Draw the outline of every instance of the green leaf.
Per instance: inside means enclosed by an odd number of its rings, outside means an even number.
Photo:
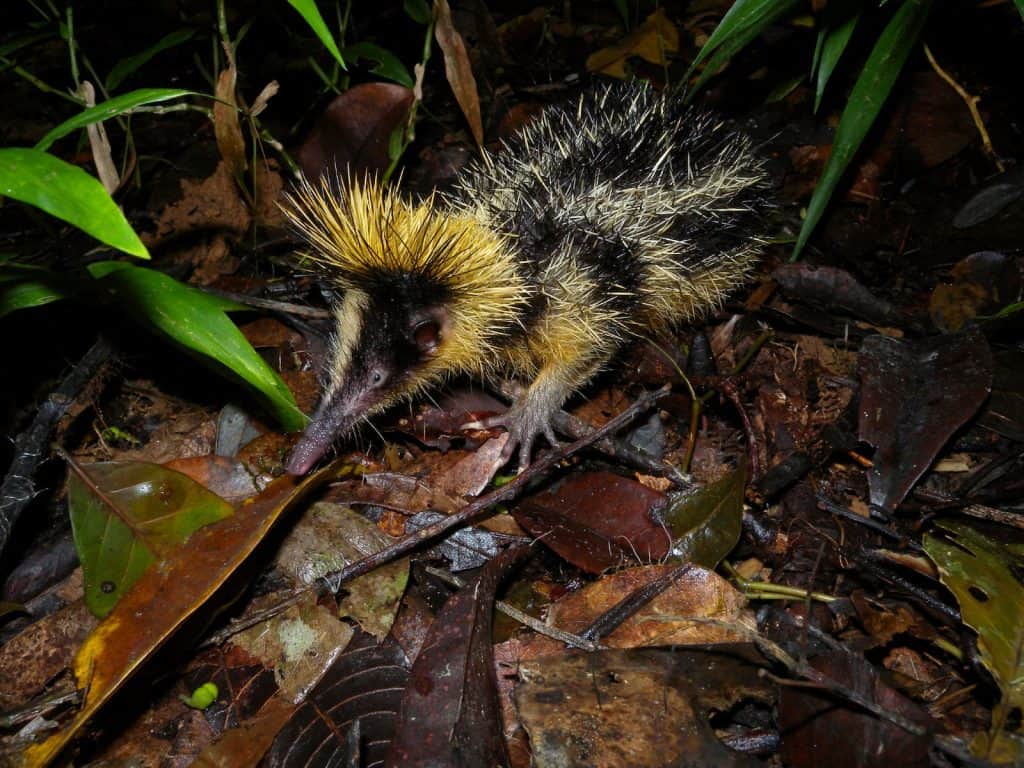
[[[289,4],[300,14],[325,47],[334,57],[342,68],[347,68],[344,59],[336,44],[334,39],[316,5],[315,0],[288,0]]]
[[[36,307],[66,298],[68,294],[62,285],[43,279],[24,279],[16,281],[0,277],[0,318],[17,310]]]
[[[105,85],[107,91],[113,91],[120,85],[122,81],[135,72],[162,51],[175,47],[191,39],[195,34],[194,30],[183,28],[170,33],[165,36],[155,44],[136,54],[122,59],[115,64],[106,78]]]
[[[75,544],[83,569],[86,606],[98,617],[104,617],[151,564],[172,557],[196,530],[234,514],[229,504],[185,475],[156,464],[137,462],[103,462],[84,467],[69,462],[68,504]]]
[[[430,22],[432,15],[432,11],[430,5],[424,0],[404,0],[403,5],[404,11],[411,19],[420,24],[425,25]]]
[[[859,11],[822,29],[820,38],[821,44],[821,55],[816,72],[816,89],[814,111],[817,112],[826,86],[851,38],[860,17]],[[833,7],[831,3],[826,10],[826,16]]]
[[[807,215],[797,239],[791,259],[796,260],[821,217],[839,181],[880,111],[918,38],[930,11],[932,0],[905,0],[881,34],[854,86],[837,128],[831,153],[808,206]]]
[[[52,30],[46,30],[46,31],[31,33],[15,39],[0,46],[0,57],[5,57],[23,48],[36,42],[53,36]]]
[[[672,496],[669,504],[663,514],[665,523],[673,539],[672,556],[713,569],[735,546],[741,535],[744,494],[748,475],[746,465],[742,464],[738,469],[715,482],[694,491]]]
[[[800,4],[800,0],[737,0],[728,11],[693,61],[686,74],[686,80],[700,64],[707,60],[706,66],[687,95],[688,100],[740,50],[747,46],[768,26],[787,15]]]
[[[49,149],[55,141],[77,130],[122,114],[129,113],[135,108],[146,104],[157,103],[194,94],[191,90],[151,88],[136,90],[113,98],[89,108],[60,124],[51,130],[35,145],[35,149],[44,151]]]
[[[305,425],[307,418],[298,408],[290,391],[280,377],[252,347],[236,326],[225,313],[247,309],[235,302],[208,294],[181,283],[162,273],[121,262],[98,262],[88,266],[90,273],[100,281],[103,288],[111,292],[115,303],[187,349],[224,366],[263,395],[271,411],[287,430],[299,430]]]
[[[1003,542],[992,539],[971,527],[956,521],[940,521],[938,525],[943,536],[929,534],[924,537],[924,548],[939,570],[941,581],[955,596],[960,606],[962,621],[977,633],[980,660],[991,673],[1002,693],[1002,698],[993,710],[991,732],[972,741],[972,753],[1000,765],[1020,765],[1024,757],[1024,739],[1019,718],[1012,715],[1024,708],[1024,610],[1024,588],[1018,576],[1024,568],[1024,561],[1013,555]]]
[[[148,252],[116,204],[99,181],[81,169],[39,150],[23,148],[2,148],[0,152],[0,196],[5,196],[34,206],[80,229],[104,243],[132,255],[149,259]]]
[[[1024,20],[1024,0],[1014,0],[1016,6],[1023,20]]]
[[[406,68],[396,56],[382,47],[370,42],[361,42],[344,48],[343,55],[349,60],[355,62],[362,60],[372,61],[376,64],[370,71],[375,74],[410,88],[414,87],[414,81]]]

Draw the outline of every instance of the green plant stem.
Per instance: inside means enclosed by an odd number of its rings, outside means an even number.
[[[46,93],[57,96],[80,107],[83,106],[82,100],[59,89],[52,87],[34,75],[5,57],[0,57],[0,63],[15,74],[21,77],[33,85],[38,89]]]

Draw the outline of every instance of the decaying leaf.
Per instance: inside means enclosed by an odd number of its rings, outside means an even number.
[[[511,568],[531,551],[526,547],[508,549],[485,566],[478,577],[450,598],[436,618],[412,670],[410,682],[403,697],[399,727],[389,753],[387,764],[393,766],[504,766],[509,762],[502,732],[491,641],[493,603],[497,587]]]
[[[729,648],[698,651],[612,650],[583,654],[549,656],[522,662],[518,668],[522,682],[515,691],[516,702],[524,726],[530,735],[534,764],[541,768],[595,764],[639,768],[675,765],[700,766],[757,766],[761,762],[730,750],[717,740],[708,720],[713,711],[727,711],[741,700],[769,701],[772,693],[755,665],[729,653]]]
[[[863,385],[859,422],[860,438],[876,447],[873,466],[868,473],[870,502],[888,511],[895,508],[927,469],[951,435],[975,413],[990,391],[993,366],[992,355],[984,335],[974,326],[958,334],[914,341],[903,341],[881,336],[872,336],[865,340],[860,353],[860,368]]]
[[[667,65],[669,56],[679,50],[679,33],[675,26],[666,16],[663,9],[659,8],[649,15],[643,23],[615,45],[604,48],[590,55],[586,61],[587,71],[624,79],[628,77],[626,64],[629,57],[637,57],[659,66]]]
[[[82,646],[75,659],[73,670],[80,689],[85,690],[85,698],[79,711],[66,727],[43,742],[29,747],[24,758],[26,766],[37,767],[49,764],[93,716],[183,623],[206,603],[265,537],[280,516],[319,485],[337,474],[337,467],[331,464],[300,483],[295,477],[280,477],[260,495],[240,507],[234,515],[197,531],[190,540],[187,553],[168,559],[162,567],[148,570],[123,597]]]
[[[450,8],[447,0],[434,0],[435,36],[443,54],[447,80],[468,123],[473,136],[478,146],[482,146],[484,138],[479,98],[476,81],[473,74],[465,44],[453,22]]]
[[[220,72],[215,92],[216,100],[213,105],[213,119],[216,142],[222,158],[231,170],[236,180],[240,180],[248,166],[246,155],[245,141],[241,130],[236,93],[237,75],[233,51],[230,46],[225,45],[226,62],[227,66]]]
[[[980,658],[999,686],[1002,696],[993,711],[991,730],[986,734],[978,734],[972,743],[972,751],[983,759],[1000,764],[1019,765],[1024,761],[1024,732],[1019,715],[1024,708],[1024,611],[1024,589],[1019,578],[1024,566],[1024,559],[1012,553],[1005,545],[958,521],[941,521],[936,535],[925,535],[924,549],[938,567],[943,584],[955,595],[960,606],[963,622],[977,633]]]

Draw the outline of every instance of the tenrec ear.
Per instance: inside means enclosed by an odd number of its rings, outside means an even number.
[[[421,354],[426,355],[431,355],[436,354],[441,340],[441,331],[439,323],[432,319],[420,323],[415,328],[413,332],[413,336],[415,343]]]

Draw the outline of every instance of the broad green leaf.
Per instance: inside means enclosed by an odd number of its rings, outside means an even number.
[[[39,150],[23,148],[2,148],[0,152],[0,197],[5,196],[34,206],[80,229],[104,243],[134,256],[149,259],[148,252],[116,204],[99,181],[81,169]]]
[[[854,86],[837,128],[831,153],[809,203],[806,216],[790,260],[796,260],[821,217],[839,181],[880,111],[918,38],[930,11],[932,0],[905,0],[882,32]]]
[[[838,20],[834,26],[827,26],[821,30],[821,54],[816,72],[816,87],[814,111],[817,112],[826,86],[852,36],[854,30],[860,18],[860,12],[850,14],[845,20]],[[826,10],[826,16],[833,7],[830,3]]]
[[[720,47],[727,46],[734,52],[740,50],[762,30],[775,20],[785,15],[798,5],[798,0],[737,0],[730,8],[696,56],[686,74],[686,80],[699,65]],[[701,81],[705,80],[711,75],[704,75]],[[737,45],[737,40],[743,40],[742,44]],[[710,65],[706,68],[716,71]],[[700,86],[694,86],[694,92]]]
[[[41,306],[67,297],[66,287],[54,281],[36,278],[24,278],[20,280],[10,280],[7,275],[0,275],[0,318],[17,310]]]
[[[192,91],[177,89],[150,88],[136,90],[113,98],[89,108],[60,124],[51,130],[35,145],[35,149],[44,151],[49,149],[55,141],[65,136],[89,125],[106,120],[119,115],[131,112],[135,108],[143,105],[161,102],[190,95],[196,95]]]
[[[179,557],[171,557],[159,567],[149,568],[82,644],[73,662],[73,673],[83,696],[81,707],[68,724],[43,742],[29,746],[19,764],[29,768],[40,768],[51,764],[90,720],[156,652],[166,641],[218,593],[228,579],[265,539],[276,522],[322,484],[339,477],[340,464],[336,462],[301,481],[291,476],[277,478],[258,496],[239,506],[231,517],[196,530]]]
[[[189,350],[223,365],[263,395],[271,411],[287,430],[301,429],[308,420],[298,408],[290,391],[278,375],[253,348],[225,313],[246,309],[242,305],[195,289],[154,270],[138,267],[122,262],[96,262],[87,268],[113,296],[114,302]]]
[[[347,60],[355,62],[362,60],[375,62],[375,66],[370,71],[375,74],[410,88],[414,87],[414,81],[406,68],[396,56],[382,47],[370,42],[361,42],[344,48],[343,53]]]
[[[1023,20],[1024,20],[1024,0],[1014,0],[1016,6]]]
[[[134,55],[122,59],[115,64],[106,78],[105,87],[108,92],[115,90],[120,85],[122,81],[135,72],[162,51],[175,47],[191,39],[195,34],[194,30],[183,28],[170,33],[148,48]]]
[[[737,0],[723,18],[690,66],[687,77],[707,58],[707,63],[697,80],[687,94],[688,100],[738,52],[756,38],[764,29],[787,15],[800,4],[800,0]]]
[[[344,59],[314,0],[288,0],[289,4],[300,14],[325,47],[334,57],[342,68],[347,68]]]
[[[150,565],[175,555],[197,529],[232,515],[233,509],[229,504],[182,473],[155,464],[140,462],[104,462],[82,467],[70,461],[68,503],[75,544],[83,570],[86,605],[96,617],[105,617]]]
[[[977,633],[977,645],[981,661],[990,672],[1002,692],[1002,698],[993,710],[991,731],[973,739],[971,747],[976,756],[1000,765],[1020,765],[1024,759],[1024,737],[1019,716],[1024,704],[1024,610],[1024,587],[1019,578],[1024,561],[1011,553],[1004,542],[997,541],[958,521],[942,521],[937,524],[945,536],[929,535],[924,536],[924,548],[939,570],[942,583],[954,594],[960,606],[962,621]]]
[[[673,540],[671,555],[712,569],[734,548],[741,534],[744,494],[748,475],[746,465],[742,464],[738,469],[715,482],[690,492],[672,496],[663,514],[663,518]]]

